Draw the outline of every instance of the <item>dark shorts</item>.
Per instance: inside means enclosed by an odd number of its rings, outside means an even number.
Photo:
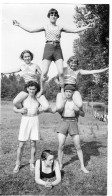
[[[43,60],[46,59],[51,61],[55,61],[54,62],[60,59],[63,59],[63,56],[62,51],[60,45],[61,44],[56,44],[56,45],[48,43],[47,42],[44,49]]]
[[[71,118],[64,118],[66,119],[63,118],[61,122],[61,124],[59,128],[58,129],[57,133],[61,133],[65,135],[66,137],[69,133],[70,136],[75,135],[79,135],[78,127],[77,120],[78,119],[72,120],[69,119]]]

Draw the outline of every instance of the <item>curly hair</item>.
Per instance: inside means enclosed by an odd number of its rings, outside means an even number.
[[[67,64],[70,65],[70,62],[74,60],[74,62],[75,60],[78,66],[79,64],[78,58],[74,57],[76,56],[71,56],[67,61]]]
[[[24,60],[23,59],[23,57],[25,53],[29,53],[31,57],[31,59],[32,61],[34,56],[32,52],[28,50],[24,50],[20,55],[20,59]]]
[[[26,90],[28,87],[36,86],[34,87],[37,89],[35,94],[37,94],[40,90],[40,85],[36,82],[34,81],[30,81],[26,83],[28,84],[25,85]]]

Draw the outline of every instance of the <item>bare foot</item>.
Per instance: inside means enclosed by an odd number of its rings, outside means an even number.
[[[82,167],[81,170],[85,173],[89,173],[89,171],[84,167]]]

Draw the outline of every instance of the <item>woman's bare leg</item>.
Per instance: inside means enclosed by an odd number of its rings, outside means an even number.
[[[41,90],[39,91],[43,92],[45,80],[46,80],[47,74],[49,70],[49,65],[50,67],[51,61],[50,60],[44,59],[43,62],[43,66],[42,71],[40,84]]]
[[[73,101],[75,105],[79,108],[81,108],[83,104],[81,94],[77,91],[75,91],[73,95]]]
[[[23,100],[27,98],[28,95],[29,94],[23,91],[22,91],[14,98],[13,102],[14,106],[18,107],[16,108],[21,108],[22,107],[21,102],[22,104]]]
[[[42,111],[47,111],[50,107],[49,103],[48,102],[48,101],[44,95],[42,95],[38,98],[37,96],[37,99],[40,104],[42,108]]]
[[[55,61],[55,63],[57,67],[59,77],[59,81],[61,89],[61,91],[64,98],[64,85],[63,72],[63,59],[57,59],[59,60]]]

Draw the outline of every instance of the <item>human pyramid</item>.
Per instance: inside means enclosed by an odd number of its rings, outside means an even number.
[[[44,31],[45,32],[46,40],[43,57],[43,67],[42,71],[37,64],[32,63],[33,57],[33,53],[28,50],[23,51],[19,57],[25,62],[20,68],[6,73],[16,73],[22,70],[22,76],[25,81],[25,86],[24,90],[17,95],[13,101],[14,106],[13,109],[16,113],[21,113],[22,115],[19,133],[18,139],[19,143],[17,151],[17,156],[16,163],[15,167],[13,171],[15,173],[19,172],[21,164],[21,159],[24,145],[26,141],[30,138],[31,144],[31,149],[30,170],[35,173],[35,179],[36,183],[43,185],[47,187],[51,187],[57,185],[61,180],[61,171],[63,167],[63,150],[66,138],[68,134],[72,137],[74,144],[76,148],[81,167],[81,169],[85,174],[90,172],[85,168],[83,158],[83,153],[81,149],[79,133],[78,128],[78,119],[79,115],[84,116],[82,100],[81,96],[77,88],[76,84],[77,78],[79,74],[84,75],[99,73],[106,71],[108,68],[97,70],[86,70],[78,69],[78,65],[79,63],[75,56],[70,57],[67,62],[68,66],[63,70],[63,56],[60,44],[61,32],[70,33],[77,33],[93,27],[90,24],[84,27],[72,29],[67,27],[57,25],[56,22],[59,17],[58,11],[52,8],[49,11],[47,16],[50,22],[48,25],[33,29],[26,27],[15,20],[13,21],[13,25],[17,26],[26,31],[30,33],[36,33]],[[44,150],[41,155],[41,158],[35,162],[36,145],[36,141],[40,139],[39,122],[38,115],[43,112],[49,112],[54,113],[58,112],[62,117],[61,124],[57,131],[59,144],[58,151],[58,160],[55,160],[54,157],[53,152],[49,150]],[[60,87],[60,91],[57,95],[56,99],[56,103],[54,107],[50,107],[49,103],[43,93],[45,82],[48,78],[47,76],[49,69],[50,65],[53,60],[56,65],[58,73],[58,79]],[[52,182],[46,181],[42,178],[51,178],[55,176],[57,178]],[[40,81],[36,80],[38,75],[40,75]]]

